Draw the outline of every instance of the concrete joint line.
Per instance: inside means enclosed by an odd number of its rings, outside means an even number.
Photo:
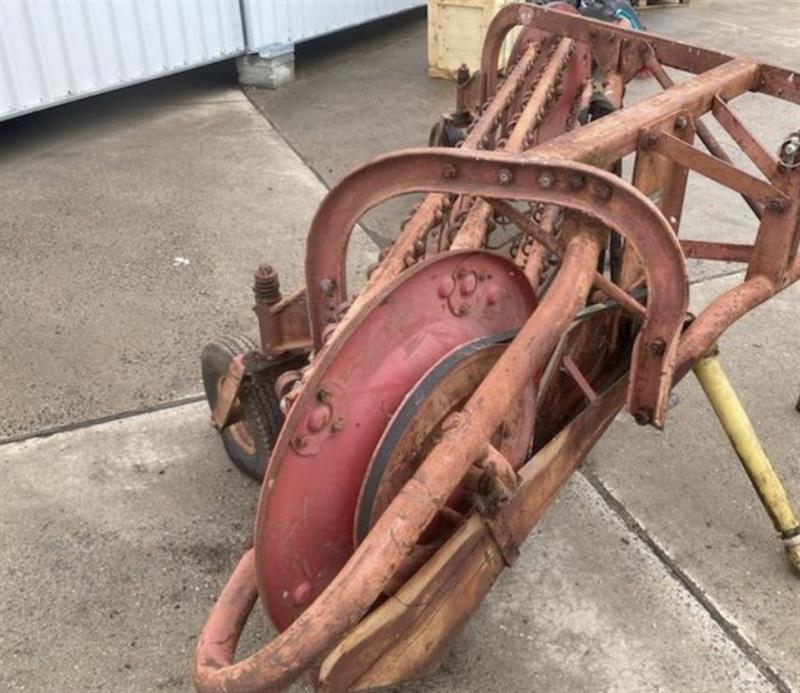
[[[88,428],[93,426],[155,412],[184,406],[205,400],[205,395],[197,394],[171,401],[143,407],[138,409],[124,411],[100,417],[60,425],[32,432],[15,435],[0,439],[0,447],[11,444],[39,438],[45,438],[58,434]]]
[[[295,154],[298,158],[313,174],[327,191],[331,189],[318,170],[303,156],[301,152],[289,138],[256,102],[250,98],[249,90],[242,91],[256,112],[263,117],[272,128]],[[362,228],[372,242],[379,248],[385,247],[381,241],[386,242],[377,232],[369,227],[364,219],[358,220],[358,226]]]
[[[697,278],[699,279],[690,280],[690,286],[698,285],[715,280],[738,274],[744,274],[746,270],[745,266],[740,266],[733,270],[721,271],[720,273],[711,275],[712,276]]]
[[[743,654],[776,688],[781,693],[796,693],[789,682],[778,673],[739,629],[737,625],[725,617],[713,601],[692,578],[675,561],[670,555],[614,495],[600,478],[585,468],[579,471],[600,496],[606,504],[641,541],[648,547],[676,581],[682,584],[685,588]]]

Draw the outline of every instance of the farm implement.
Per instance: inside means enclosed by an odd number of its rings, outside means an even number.
[[[694,369],[796,568],[800,570],[800,527],[784,491],[720,367],[716,344],[729,325],[800,278],[800,133],[763,147],[737,116],[732,102],[747,91],[800,104],[800,76],[788,70],[581,17],[569,5],[509,5],[500,10],[487,31],[480,71],[459,73],[456,110],[434,125],[430,147],[389,153],[345,175],[321,203],[308,233],[305,288],[284,297],[274,268],[260,266],[254,286],[261,344],[234,336],[208,346],[203,355],[204,379],[214,422],[235,464],[263,482],[252,543],[227,581],[200,636],[194,663],[194,684],[204,693],[282,690],[307,670],[320,691],[352,691],[388,685],[430,673],[503,570],[514,564],[525,538],[616,416],[624,410],[641,425],[664,428],[671,388]],[[681,239],[680,230],[689,171],[742,195],[755,230],[750,244]],[[366,212],[392,197],[417,194],[420,200],[353,298],[347,294],[346,273],[350,234]],[[739,263],[745,278],[695,315],[689,314],[688,258]],[[279,633],[263,647],[235,664],[237,640],[258,600]],[[644,71],[662,86],[658,94],[626,106],[625,85]],[[733,158],[708,127],[712,117],[740,149]],[[498,69],[501,46],[513,28],[519,31],[506,63]],[[621,176],[624,158],[634,160],[630,182]],[[668,67],[691,75],[676,84]]]

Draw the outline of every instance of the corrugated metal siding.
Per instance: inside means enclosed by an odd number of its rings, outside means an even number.
[[[0,121],[38,109],[209,63],[277,44],[297,42],[426,4],[424,0],[57,0],[55,0],[0,0]],[[245,40],[243,23],[248,30]]]
[[[339,30],[426,4],[424,0],[241,0],[244,12],[248,48],[255,50],[278,44],[293,43]]]
[[[239,0],[115,0],[101,2],[97,0],[0,0],[0,120],[36,109],[160,76],[243,53],[245,46]]]

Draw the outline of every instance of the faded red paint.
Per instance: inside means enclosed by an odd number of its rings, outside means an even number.
[[[220,596],[200,637],[193,668],[199,691],[251,693],[284,688],[343,639],[407,571],[430,557],[419,538],[461,485],[493,495],[474,505],[487,517],[480,535],[459,554],[470,562],[491,542],[507,564],[553,498],[624,404],[640,423],[664,426],[668,391],[736,320],[800,278],[800,170],[783,165],[737,120],[730,101],[750,90],[800,104],[800,76],[785,69],[581,18],[574,14],[525,4],[503,7],[489,27],[479,76],[461,76],[459,103],[462,114],[474,90],[479,101],[460,149],[416,149],[383,156],[350,173],[327,195],[312,222],[307,244],[305,296],[292,302],[281,335],[273,325],[275,309],[263,318],[262,340],[277,354],[283,341],[312,342],[317,355],[289,393],[291,409],[267,470],[256,521],[255,548],[247,552]],[[353,514],[370,457],[395,408],[432,364],[454,346],[508,327],[520,329],[459,410],[450,415],[409,480],[380,499],[383,511],[358,547],[353,540]],[[688,170],[692,170],[742,194],[755,213],[758,228],[753,245],[678,240]],[[367,210],[393,197],[410,192],[426,193],[351,305],[346,303],[346,260],[350,233]],[[741,262],[747,267],[746,281],[723,294],[688,324],[686,256]],[[535,455],[518,470],[490,441],[531,387],[538,392]],[[597,88],[612,107],[621,106],[625,84],[646,67],[666,89],[660,94],[576,128],[576,109],[586,108]],[[282,633],[246,660],[233,664],[238,637],[259,595]],[[716,118],[765,177],[757,179],[733,165],[698,117],[708,112]],[[501,217],[527,236],[512,262],[479,252]],[[489,588],[494,573],[449,608],[458,612],[448,623],[463,623]],[[523,27],[506,71],[495,71],[502,41],[514,26]],[[355,681],[365,664],[355,656],[336,665],[338,681]],[[633,185],[609,173],[631,152],[637,156]],[[663,65],[697,74],[674,86]],[[522,202],[543,205],[541,219],[518,212]],[[613,256],[610,278],[597,264],[605,250]],[[591,53],[603,81],[590,83],[588,58]],[[695,134],[707,145],[713,157],[693,148]],[[477,463],[489,482],[473,484]],[[390,634],[396,643],[407,632],[398,624]],[[546,276],[550,255],[557,256],[558,268]],[[625,241],[623,246],[608,242],[609,230]],[[544,294],[534,311],[533,288]]]

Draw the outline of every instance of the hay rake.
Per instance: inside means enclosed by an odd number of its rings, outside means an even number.
[[[641,424],[664,427],[670,389],[694,367],[772,519],[794,567],[800,569],[800,529],[781,485],[719,368],[714,345],[727,326],[800,278],[800,134],[790,133],[775,156],[758,142],[731,110],[730,101],[750,90],[800,104],[800,76],[784,69],[579,17],[567,6],[510,5],[498,12],[487,33],[480,72],[459,74],[457,110],[435,125],[431,147],[387,154],[350,173],[326,196],[312,222],[307,244],[305,289],[283,298],[273,269],[260,267],[255,288],[261,347],[235,339],[207,347],[202,361],[212,417],[237,465],[263,480],[253,542],[226,584],[201,634],[193,667],[198,691],[248,693],[283,689],[308,669],[319,690],[361,690],[421,676],[436,667],[453,635],[465,624],[543,513],[620,410],[624,408]],[[742,194],[754,215],[757,231],[751,245],[680,239],[678,234],[689,170]],[[365,212],[394,196],[424,194],[353,300],[348,300],[345,280],[349,234]],[[715,299],[697,316],[688,315],[687,258],[729,261],[747,266],[744,281]],[[256,600],[260,600],[280,634],[246,659],[234,664],[236,644]],[[699,116],[711,113],[761,173],[757,177],[735,166]],[[624,85],[644,69],[655,76],[664,91],[632,106],[623,106]],[[522,28],[506,65],[497,70],[501,44],[514,27]],[[621,158],[636,155],[631,183],[619,176]],[[675,85],[664,66],[691,72],[695,76]]]

